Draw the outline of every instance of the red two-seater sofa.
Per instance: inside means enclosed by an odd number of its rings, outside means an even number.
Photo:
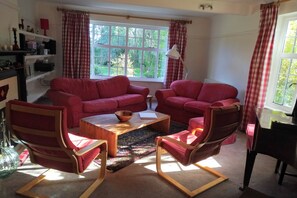
[[[111,78],[102,80],[79,79],[75,79],[59,77],[52,80],[50,84],[50,88],[47,92],[48,98],[52,101],[53,105],[65,106],[67,109],[67,117],[68,115],[67,123],[68,127],[71,128],[79,126],[79,120],[82,118],[94,115],[109,113],[113,113],[118,110],[130,110],[134,112],[146,110],[147,106],[146,99],[149,92],[148,88],[139,86],[131,85],[129,79],[125,76],[116,76]]]
[[[197,117],[202,117],[207,107],[211,105],[224,106],[236,102],[240,102],[237,98],[238,90],[234,87],[230,85],[226,84],[218,83],[204,83],[199,81],[187,80],[178,80],[173,82],[172,82],[169,89],[160,89],[156,91],[155,95],[158,103],[156,109],[156,111],[164,113],[170,115],[172,120],[183,123],[188,124],[190,119]]]

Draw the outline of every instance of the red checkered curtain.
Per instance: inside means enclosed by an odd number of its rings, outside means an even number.
[[[277,22],[278,12],[278,6],[274,2],[269,4],[261,5],[260,9],[261,11],[259,32],[255,48],[253,54],[250,66],[247,88],[245,98],[245,104],[242,124],[241,127],[242,130],[246,130],[247,123],[255,123],[255,119],[254,108],[258,107],[262,108],[264,105],[269,77],[270,72],[271,58],[273,49],[274,41],[275,30]]]
[[[63,11],[62,22],[63,20],[62,27],[62,35],[63,57],[63,76],[70,78],[90,78],[90,46],[89,25],[90,21],[89,14],[84,12],[70,11]]]
[[[169,49],[171,49],[175,43],[177,45],[178,51],[180,54],[182,59],[184,60],[185,55],[185,51],[187,40],[187,28],[185,22],[177,21],[172,21],[170,22],[169,35]],[[176,80],[183,79],[183,76],[184,66],[179,58],[179,60],[170,59],[169,57],[168,62],[166,77],[165,87],[168,88],[172,82]]]

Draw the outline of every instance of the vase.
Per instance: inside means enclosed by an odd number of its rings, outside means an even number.
[[[1,146],[0,155],[0,179],[6,178],[16,171],[19,164],[19,156],[18,154],[13,147],[9,146]]]

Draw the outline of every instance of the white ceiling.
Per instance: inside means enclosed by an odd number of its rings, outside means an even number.
[[[274,0],[151,0],[147,1],[141,0],[36,0],[39,1],[52,2],[57,3],[62,7],[70,7],[83,9],[91,11],[105,12],[116,13],[120,13],[130,15],[136,14],[139,15],[147,15],[170,16],[170,17],[174,16],[178,17],[185,16],[183,17],[192,16],[210,16],[218,14],[229,14],[248,15],[253,13],[258,10],[261,3],[268,3]],[[208,8],[202,10],[200,7],[201,4],[211,4],[213,8],[212,10]]]

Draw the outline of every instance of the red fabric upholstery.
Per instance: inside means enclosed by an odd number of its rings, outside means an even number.
[[[149,93],[149,89],[145,87],[130,85],[129,79],[125,76],[117,76],[103,80],[74,79],[62,78],[56,78],[51,81],[51,88],[47,91],[47,95],[54,105],[60,106],[64,106],[67,108],[68,120],[68,128],[79,127],[79,120],[84,117],[107,113],[114,113],[115,111],[124,109],[134,111],[142,111],[147,109],[147,105],[146,98]]]
[[[157,90],[155,94],[158,104],[156,108],[156,111],[170,115],[172,120],[183,123],[188,124],[190,118],[203,116],[205,111],[210,105],[221,106],[226,106],[239,101],[236,97],[238,92],[236,88],[230,85],[218,83],[203,83],[198,81],[184,80],[177,80],[170,85],[170,89],[161,89]]]
[[[171,83],[170,88],[174,91],[177,96],[181,96],[183,97],[196,99],[200,91],[203,84],[202,82],[189,80],[179,80]]]
[[[15,100],[7,102],[7,118],[10,129],[17,138],[26,146],[30,153],[30,158],[32,163],[36,163],[46,167],[56,169],[62,171],[74,173],[80,173],[84,171],[92,161],[100,152],[100,148],[97,147],[80,156],[76,155],[75,151],[77,151],[92,144],[95,140],[90,139],[78,136],[68,133],[67,124],[67,113],[65,107],[33,104]],[[27,128],[31,133],[24,132],[22,128]],[[20,111],[21,107],[25,112]],[[61,118],[57,117],[61,114]],[[15,128],[16,125],[19,128]]]
[[[186,130],[169,136],[157,137],[157,145],[161,147],[167,151],[177,160],[184,165],[188,165],[202,160],[219,153],[221,145],[224,140],[235,132],[239,126],[241,121],[242,115],[239,104],[234,104],[234,105],[223,107],[210,107],[206,110],[205,115],[204,122],[204,126],[203,130],[196,130],[194,135],[191,131]],[[174,139],[187,144],[192,147],[181,146],[181,145],[169,139]]]
[[[165,102],[167,106],[168,104],[168,106],[180,109],[183,109],[185,104],[188,102],[193,101],[194,99],[183,97],[168,97],[166,101]]]
[[[118,104],[116,100],[114,99],[107,99],[101,98],[103,99],[99,99],[90,101],[86,101],[82,102],[83,106],[83,111],[86,112],[94,113],[98,112],[102,112],[111,111],[117,108]]]
[[[236,88],[232,86],[227,84],[213,83],[204,83],[202,87],[198,97],[197,100],[211,103],[230,98],[236,98],[238,92]]]
[[[199,132],[199,130],[203,130],[204,124],[204,117],[194,117],[196,118],[191,118],[189,121],[188,130],[192,132],[192,133],[198,130]],[[224,140],[222,144],[223,145],[231,144],[235,143],[237,135],[235,133],[233,134]]]
[[[96,82],[95,80],[83,79],[75,79],[67,78],[61,77],[63,78],[57,78],[52,80],[50,85],[52,90],[64,92],[69,93],[73,95],[77,95],[79,97],[83,100],[91,100],[99,98],[99,95],[97,89]]]
[[[123,107],[135,104],[142,103],[144,99],[142,95],[136,94],[126,94],[119,96],[113,98],[116,100],[119,107]]]
[[[105,98],[109,98],[126,94],[130,85],[130,83],[129,79],[125,76],[115,76],[115,77],[97,82],[98,92],[99,90],[100,96],[100,97]]]
[[[192,102],[187,102],[184,106],[184,110],[186,111],[193,112],[197,114],[203,115],[205,111],[211,104],[207,102],[199,101],[190,101]]]

